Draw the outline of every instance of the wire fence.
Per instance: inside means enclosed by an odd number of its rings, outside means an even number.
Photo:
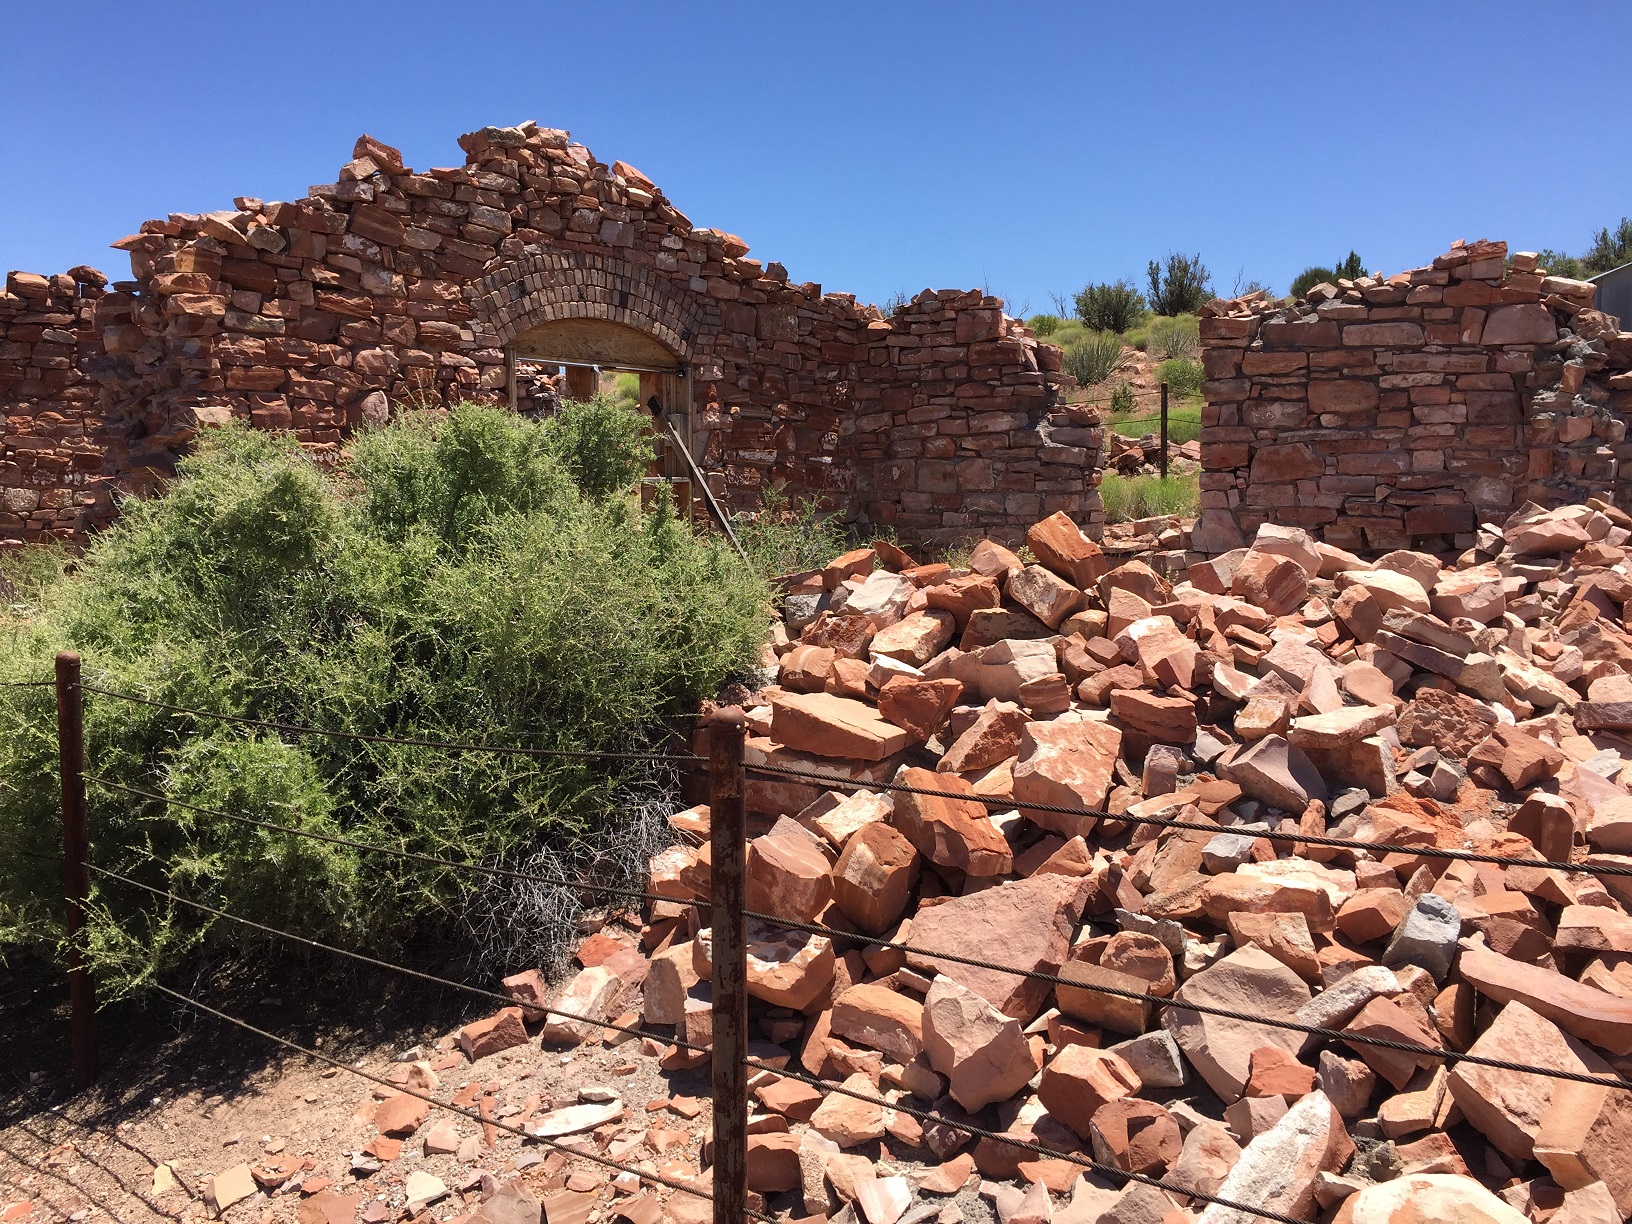
[[[447,743],[381,736],[199,710],[59,678],[59,736],[64,738],[64,827],[69,881],[77,869],[111,887],[128,888],[277,940],[534,1013],[709,1057],[715,1076],[715,1167],[709,1189],[621,1164],[579,1143],[560,1143],[416,1092],[408,1092],[432,1105],[669,1189],[712,1200],[719,1223],[744,1217],[767,1221],[772,1218],[748,1206],[745,1183],[747,1138],[745,1102],[748,1070],[789,1078],[979,1139],[1069,1163],[1117,1181],[1148,1185],[1189,1199],[1289,1224],[1309,1223],[1265,1207],[1231,1200],[1016,1135],[986,1128],[933,1107],[922,1110],[903,1099],[859,1093],[843,1084],[755,1058],[747,1053],[745,996],[735,999],[739,1020],[733,1020],[731,971],[745,983],[745,919],[830,940],[835,947],[861,946],[901,953],[921,965],[963,965],[1132,1002],[1171,1015],[1208,1015],[1313,1038],[1442,1061],[1632,1092],[1632,1082],[1618,1076],[1573,1072],[1173,998],[1072,978],[1052,969],[1012,965],[753,910],[741,901],[746,839],[744,799],[749,776],[792,780],[830,789],[890,792],[1136,826],[1214,834],[1236,831],[1301,848],[1321,846],[1372,856],[1385,854],[1616,877],[1632,876],[1630,867],[1488,854],[1434,845],[1377,842],[1284,829],[1240,829],[1195,820],[1034,803],[898,782],[869,783],[822,771],[744,762],[742,719],[720,718],[710,725],[710,756],[687,753],[605,753],[516,749],[518,755],[607,761],[659,761],[685,768],[709,765],[712,856],[710,900],[683,897],[426,854],[198,805],[74,767],[74,735],[79,691],[192,716],[356,742],[404,742],[456,752],[508,752],[507,746]],[[90,862],[88,842],[75,855],[73,786],[83,802],[86,782],[141,800],[259,829],[440,867],[548,884],[651,905],[680,905],[708,913],[714,933],[715,1011],[713,1045],[694,1044],[679,1035],[577,1013],[416,969],[268,925]],[[248,1023],[157,982],[151,988],[199,1012],[398,1092],[402,1087]],[[69,890],[70,919],[89,892]]]

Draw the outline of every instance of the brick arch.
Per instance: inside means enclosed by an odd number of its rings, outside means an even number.
[[[539,324],[568,319],[604,320],[629,326],[652,336],[684,362],[689,362],[700,340],[719,331],[721,314],[713,302],[677,286],[673,279],[653,268],[596,252],[558,251],[543,247],[529,247],[518,256],[498,259],[472,287],[471,303],[478,340],[502,346]]]

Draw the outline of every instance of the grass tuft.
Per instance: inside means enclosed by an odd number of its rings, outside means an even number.
[[[1199,479],[1198,475],[1161,477],[1157,476],[1126,477],[1108,472],[1104,475],[1100,488],[1108,522],[1117,523],[1165,515],[1194,516],[1199,500]]]

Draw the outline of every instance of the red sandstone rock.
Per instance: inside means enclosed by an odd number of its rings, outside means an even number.
[[[784,817],[778,820],[770,832],[749,842],[746,863],[748,908],[757,912],[808,922],[814,920],[832,899],[833,889],[829,863],[815,835],[793,820]]]
[[[523,1013],[520,1007],[506,1007],[488,1018],[465,1025],[459,1032],[459,1044],[466,1057],[473,1062],[494,1053],[529,1042],[523,1023]]]
[[[1028,1082],[1038,1069],[1032,1050],[1017,1021],[1003,1014],[982,996],[947,977],[937,976],[925,998],[922,1029],[924,1051],[934,1069],[946,1077],[951,1095],[964,1109],[974,1112],[994,1102],[1008,1099]]]
[[[894,817],[895,825],[930,862],[978,876],[994,876],[1006,873],[1013,864],[1008,844],[992,825],[985,805],[973,800],[952,799],[896,791]],[[972,785],[960,777],[911,767],[903,771],[898,780],[906,786],[934,792],[976,793]]]
[[[1062,510],[1031,526],[1026,533],[1027,545],[1042,565],[1078,588],[1087,588],[1106,573],[1107,566],[1103,552],[1095,542],[1087,537]]]
[[[910,741],[909,733],[887,722],[872,708],[861,702],[820,693],[795,694],[785,693],[773,698],[772,736],[779,743],[795,751],[821,756],[873,761],[881,761],[904,749]]]
[[[880,822],[866,825],[848,840],[832,874],[833,897],[846,917],[864,931],[879,935],[892,927],[907,909],[918,877],[919,857],[911,842],[891,825]]]

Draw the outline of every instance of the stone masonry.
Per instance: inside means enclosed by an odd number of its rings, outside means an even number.
[[[1477,521],[1503,516],[1527,501],[1550,507],[1597,497],[1629,505],[1626,424],[1632,397],[1632,335],[1593,307],[1594,285],[1547,274],[1530,252],[1509,256],[1505,242],[1458,243],[1430,264],[1391,276],[1314,286],[1303,301],[1288,306],[1259,294],[1205,307],[1201,324],[1206,402],[1202,435],[1201,515],[1191,539],[1196,551],[1218,553],[1238,546],[1266,521],[1307,528],[1336,546],[1354,550],[1464,549],[1474,544]]]
[[[1017,540],[1035,520],[1061,509],[1096,535],[1103,521],[1097,489],[1102,434],[1091,410],[1065,407],[1059,355],[980,291],[925,291],[889,317],[850,296],[791,281],[781,265],[748,258],[746,242],[719,230],[695,228],[638,169],[600,162],[564,132],[525,124],[463,135],[464,166],[412,172],[396,150],[364,135],[337,179],[290,203],[239,197],[231,210],[150,221],[113,245],[131,258],[132,279],[113,283],[88,266],[52,278],[13,272],[0,299],[0,544],[54,537],[74,541],[114,515],[116,494],[155,492],[201,427],[234,419],[293,434],[315,455],[333,455],[351,430],[387,419],[396,407],[506,398],[509,342],[542,324],[581,319],[623,324],[658,342],[690,376],[693,451],[728,508],[750,510],[773,482],[794,499],[813,497],[850,520],[895,527],[905,539],[947,539],[979,532]]]

